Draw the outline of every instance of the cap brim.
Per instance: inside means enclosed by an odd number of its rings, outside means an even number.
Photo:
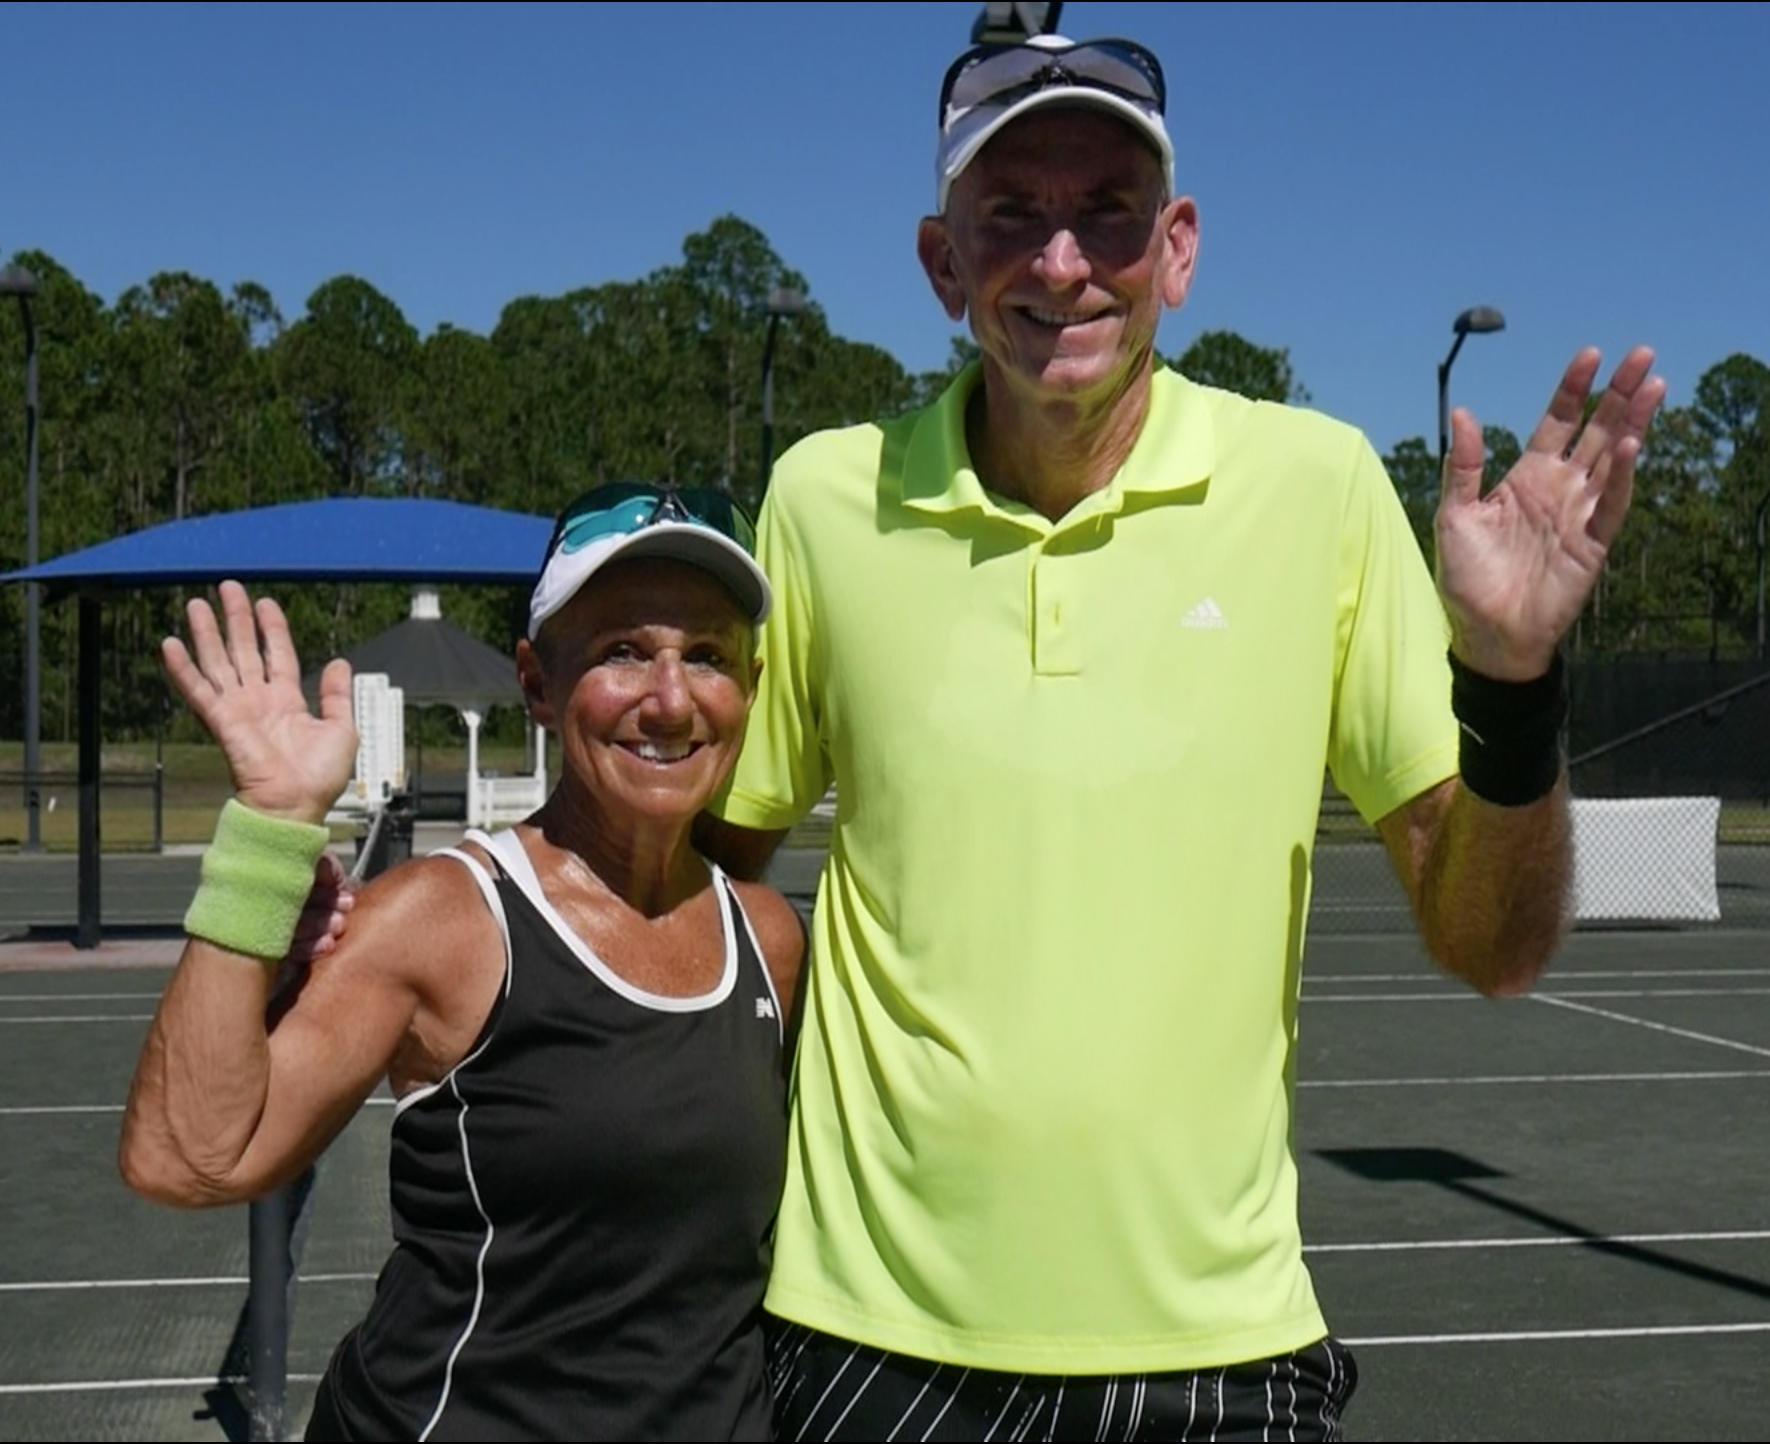
[[[543,623],[568,603],[596,573],[614,561],[650,557],[680,561],[710,573],[727,588],[751,622],[760,625],[771,611],[772,593],[766,575],[750,554],[734,541],[703,525],[664,519],[633,533],[605,538],[572,553],[556,552],[549,558],[530,600],[529,635],[531,641]]]
[[[1161,116],[1119,95],[1080,85],[1050,87],[1025,96],[1003,109],[979,105],[948,127],[940,147],[937,182],[937,214],[944,214],[952,184],[984,147],[1004,127],[1033,110],[1055,106],[1085,107],[1102,110],[1124,121],[1155,148],[1162,162],[1167,194],[1171,199],[1175,188],[1175,164],[1172,143]]]

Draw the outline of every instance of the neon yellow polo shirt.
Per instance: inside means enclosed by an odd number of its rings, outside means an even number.
[[[1301,1254],[1291,1130],[1300,958],[1324,765],[1369,820],[1456,773],[1443,610],[1381,462],[1358,432],[1312,412],[1250,402],[1161,371],[1143,435],[1118,477],[1058,522],[984,492],[968,462],[962,416],[975,368],[925,413],[810,437],[781,458],[761,521],[761,556],[776,588],[759,697],[724,817],[752,828],[791,826],[836,783],[838,816],[813,918],[813,959],[795,1077],[789,1171],[767,1304],[777,1314],[849,1339],[954,1364],[1043,1373],[1158,1371],[1249,1360],[1305,1346],[1326,1332]]]

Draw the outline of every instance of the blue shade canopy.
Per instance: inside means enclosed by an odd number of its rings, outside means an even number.
[[[418,499],[330,498],[215,514],[162,524],[0,576],[0,582],[38,582],[58,591],[208,585],[221,581],[383,582],[530,585],[538,574],[554,521],[550,518],[453,502]]]

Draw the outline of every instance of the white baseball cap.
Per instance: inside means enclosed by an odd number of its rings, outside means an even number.
[[[1075,42],[1060,36],[1040,34],[1014,45],[979,45],[961,55],[948,70],[940,95],[940,137],[937,155],[937,213],[944,213],[951,185],[994,135],[1014,120],[1037,108],[1055,105],[1083,105],[1101,109],[1127,122],[1152,145],[1162,160],[1168,195],[1174,194],[1175,164],[1173,147],[1165,125],[1165,82],[1158,59],[1144,47],[1129,40],[1105,39]]]

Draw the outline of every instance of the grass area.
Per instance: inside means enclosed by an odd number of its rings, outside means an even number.
[[[201,844],[211,837],[216,816],[232,790],[220,750],[210,744],[168,744],[161,750],[150,742],[108,745],[101,752],[100,812],[103,848],[108,851],[149,851],[155,846],[154,779],[160,775],[159,843],[166,846]],[[43,744],[40,767],[49,780],[43,790],[40,832],[45,850],[73,852],[78,848],[77,750],[73,744]],[[21,784],[22,743],[0,742],[0,853],[20,847],[28,829]],[[1722,806],[1718,838],[1722,845],[1770,845],[1770,805],[1731,803]],[[1324,803],[1316,835],[1319,844],[1373,841],[1376,835],[1343,797],[1330,793]],[[466,769],[466,747],[426,746],[422,755],[423,776],[435,783],[458,785]],[[481,771],[515,773],[527,768],[522,746],[490,744],[481,748]],[[831,819],[814,813],[791,832],[790,847],[828,847]],[[420,762],[415,748],[408,750],[408,763],[414,767]]]
[[[104,851],[151,851],[156,843],[155,793],[159,793],[158,840],[164,847],[205,843],[212,835],[216,816],[232,791],[226,766],[219,749],[210,744],[167,744],[162,750],[149,743],[108,745],[101,751],[99,808]],[[58,743],[40,748],[40,770],[46,780],[41,790],[40,837],[46,852],[78,851],[79,788],[77,747]],[[0,742],[0,838],[0,852],[20,848],[29,830],[22,784],[22,743]],[[422,757],[425,778],[459,781],[466,769],[466,748],[426,746]],[[481,748],[481,771],[521,772],[527,765],[521,746]],[[342,828],[340,839],[354,834],[352,828]],[[416,752],[408,752],[408,763],[416,765]]]
[[[1723,845],[1755,844],[1770,845],[1770,806],[1747,804],[1723,804],[1718,825],[1718,841]]]

